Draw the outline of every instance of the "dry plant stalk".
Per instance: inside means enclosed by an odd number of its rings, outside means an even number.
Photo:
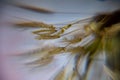
[[[117,11],[109,13],[103,13],[96,16],[92,18],[90,22],[82,27],[84,27],[83,30],[84,31],[86,32],[83,38],[79,32],[80,27],[78,27],[78,34],[72,35],[71,36],[72,38],[65,37],[69,34],[63,35],[63,34],[74,25],[83,23],[82,22],[82,21],[77,22],[66,25],[58,29],[55,26],[42,23],[31,22],[25,23],[17,24],[17,26],[26,27],[39,27],[40,29],[32,32],[36,35],[38,36],[36,38],[39,40],[48,40],[57,39],[61,38],[63,40],[60,42],[65,44],[65,46],[64,47],[54,46],[42,49],[38,52],[37,53],[38,55],[39,53],[39,59],[29,63],[27,64],[32,65],[41,65],[45,62],[44,67],[45,65],[50,63],[54,57],[53,56],[58,54],[65,53],[69,53],[70,55],[70,59],[68,63],[54,78],[54,80],[89,80],[89,76],[88,78],[89,73],[88,72],[94,62],[95,58],[100,54],[105,54],[105,70],[108,74],[110,78],[110,79],[107,80],[120,80],[120,63],[119,65],[120,57],[120,34],[120,10]],[[88,43],[84,42],[87,44],[83,45],[79,45],[75,46],[75,44],[83,44],[80,42],[83,42],[86,38],[88,39]],[[93,36],[93,38],[92,40],[89,41],[89,39],[91,39],[86,37]],[[80,68],[81,70],[85,68],[84,72],[80,72],[78,69]],[[83,66],[85,67],[80,66],[83,65],[82,62],[84,62],[87,64]],[[34,57],[35,53],[32,54]],[[70,33],[69,30],[68,33]]]
[[[15,6],[28,10],[36,12],[45,13],[51,13],[49,14],[54,13],[53,11],[45,8],[42,8],[38,7],[25,4],[24,5],[22,4],[14,4]]]

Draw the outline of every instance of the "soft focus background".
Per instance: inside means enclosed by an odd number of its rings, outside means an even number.
[[[29,30],[25,31],[20,29],[14,28],[13,29],[12,23],[15,22],[30,20],[35,21],[40,21],[51,24],[56,24],[63,23],[71,21],[78,20],[93,16],[97,13],[101,12],[112,11],[119,9],[120,9],[120,0],[5,0],[0,2],[0,46],[0,80],[49,80],[55,73],[57,71],[64,65],[64,61],[66,57],[67,56],[61,55],[59,56],[61,57],[57,57],[55,61],[52,64],[51,62],[51,66],[47,68],[43,68],[42,70],[34,71],[28,71],[30,70],[26,67],[22,66],[22,64],[18,63],[17,59],[13,58],[12,55],[16,55],[24,53],[31,50],[40,47],[38,46],[42,46],[42,42],[40,42],[36,40],[34,40],[34,35],[31,34]],[[53,11],[53,13],[44,13],[36,12],[20,8],[15,6],[17,4],[28,5],[38,7],[47,9],[51,11]]]

